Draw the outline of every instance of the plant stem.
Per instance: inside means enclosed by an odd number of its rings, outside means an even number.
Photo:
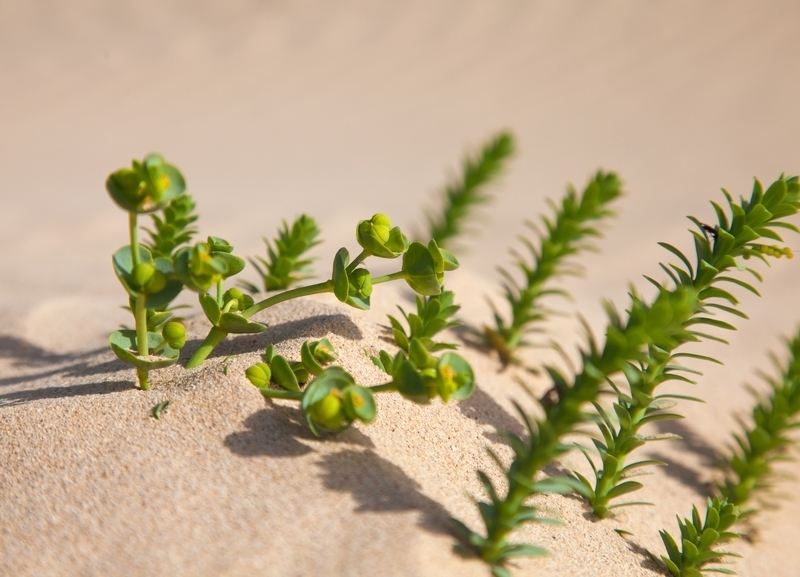
[[[137,351],[138,355],[144,357],[149,354],[147,323],[146,294],[143,291],[137,294],[134,312],[136,333]],[[140,262],[138,237],[137,212],[129,212],[129,225],[130,241],[132,265],[134,269]],[[141,389],[146,390],[150,389],[149,372],[147,369],[137,368],[137,374]]]
[[[373,393],[384,392],[396,391],[397,389],[396,385],[395,385],[394,381],[390,381],[390,382],[380,385],[369,387],[369,388]]]
[[[302,391],[293,391],[274,389],[268,388],[259,388],[262,395],[268,398],[276,398],[294,400],[301,400],[303,395]]]
[[[184,367],[188,369],[194,368],[200,365],[220,342],[228,335],[228,332],[218,327],[212,327],[207,336]]]
[[[129,212],[129,227],[130,241],[132,264],[134,269],[140,261],[138,237],[137,212]]]
[[[405,279],[405,273],[402,271],[398,271],[398,272],[387,275],[372,278],[372,285],[380,284],[385,282],[389,282],[394,280],[398,280]]]
[[[220,309],[224,308],[223,307],[223,279],[220,279],[217,283],[217,303]]]
[[[241,313],[241,317],[248,318],[259,312],[276,304],[295,298],[328,292],[332,292],[333,286],[332,281],[327,281],[285,291],[276,295],[274,295],[256,303]]]
[[[328,281],[288,290],[260,301],[242,312],[241,316],[246,319],[267,308],[285,301],[300,297],[329,292],[333,292],[333,281]],[[187,368],[193,368],[199,366],[222,340],[227,336],[228,332],[217,327],[213,327],[199,348],[195,352],[185,366]],[[372,285],[405,278],[405,273],[399,271],[393,274],[372,278]]]
[[[352,273],[356,269],[358,265],[371,255],[367,250],[363,250],[348,266],[346,270],[348,274]]]

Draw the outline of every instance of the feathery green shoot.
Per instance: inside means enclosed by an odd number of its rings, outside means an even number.
[[[489,202],[493,198],[486,189],[487,185],[501,174],[507,161],[514,154],[514,141],[511,133],[501,132],[484,145],[480,152],[473,157],[468,156],[463,160],[461,178],[447,186],[443,194],[444,206],[440,214],[428,214],[429,235],[441,246],[450,246],[453,239],[464,232],[464,227],[473,207]]]
[[[755,393],[756,403],[752,410],[752,424],[741,433],[734,435],[736,447],[724,465],[726,475],[724,482],[718,485],[719,493],[733,504],[743,507],[750,498],[753,492],[770,488],[768,478],[772,472],[774,463],[788,458],[787,449],[793,442],[788,433],[800,426],[798,416],[800,412],[800,332],[788,344],[790,359],[784,367],[775,359],[780,376],[766,378],[770,389],[764,394]],[[753,510],[749,509],[742,512],[743,517],[751,515]]]
[[[554,277],[567,274],[576,274],[577,270],[567,268],[565,260],[588,246],[584,244],[587,238],[601,236],[594,223],[612,215],[608,205],[622,194],[622,183],[615,173],[598,172],[580,195],[570,186],[560,205],[550,202],[554,214],[553,218],[542,217],[547,233],[541,234],[531,222],[527,224],[539,235],[539,249],[526,237],[519,237],[530,253],[531,263],[514,251],[515,263],[523,274],[524,280],[521,285],[507,270],[499,269],[504,278],[504,294],[510,306],[510,317],[507,321],[494,309],[495,327],[483,327],[486,344],[497,351],[504,366],[513,362],[516,349],[531,345],[525,338],[547,315],[540,301],[543,296],[564,293],[557,289],[547,288],[547,283]]]
[[[146,229],[150,237],[150,242],[145,244],[150,250],[153,256],[170,258],[179,246],[189,243],[197,230],[192,224],[199,218],[195,211],[195,202],[188,193],[184,193],[170,201],[162,210],[162,217],[155,213],[151,214],[155,230]]]
[[[309,266],[315,259],[303,257],[306,252],[321,242],[317,238],[320,232],[314,219],[304,214],[297,218],[290,228],[285,220],[278,232],[278,237],[271,241],[264,237],[267,253],[267,259],[260,257],[248,259],[261,277],[264,292],[286,289],[296,283],[307,279],[312,276]],[[242,280],[239,285],[255,294],[260,290],[256,285]]]
[[[722,276],[726,271],[747,270],[760,280],[761,276],[738,261],[755,256],[765,261],[767,256],[779,257],[792,254],[789,248],[756,243],[761,238],[782,241],[774,229],[782,227],[796,230],[793,225],[782,222],[782,218],[795,213],[800,205],[800,185],[796,178],[780,178],[764,193],[761,184],[756,180],[750,201],[743,200],[738,204],[725,192],[731,213],[730,219],[720,206],[713,203],[719,222],[714,228],[690,217],[699,230],[693,231],[696,259],[695,265],[676,248],[665,243],[660,244],[680,259],[681,264],[661,265],[676,287],[689,286],[698,292],[697,312],[684,326],[696,341],[705,338],[723,340],[696,330],[697,325],[735,331],[734,325],[716,318],[716,311],[746,318],[736,307],[737,302],[733,295],[719,288],[716,283],[732,283],[758,294],[753,286],[733,276]],[[628,392],[615,388],[619,399],[612,406],[618,420],[615,424],[600,404],[594,404],[599,414],[598,424],[603,440],[593,440],[603,465],[596,467],[586,452],[595,474],[594,483],[577,473],[594,513],[601,518],[610,516],[614,508],[638,503],[611,504],[612,500],[640,489],[643,484],[628,479],[632,471],[645,466],[666,464],[658,461],[648,460],[626,464],[628,456],[648,440],[638,433],[643,426],[653,421],[683,418],[679,414],[668,411],[675,405],[674,396],[655,396],[656,387],[668,381],[679,381],[695,384],[685,373],[698,373],[677,363],[678,359],[686,357],[719,362],[706,357],[660,349],[651,345],[646,362],[629,367],[626,373]],[[661,291],[666,290],[664,285],[649,279]]]
[[[714,229],[714,245],[701,233],[694,233],[699,264],[696,274],[688,261],[684,262],[688,270],[674,266],[672,275],[675,286],[672,290],[656,282],[659,294],[649,305],[633,292],[626,317],[622,317],[612,306],[607,307],[609,318],[605,342],[601,348],[589,335],[588,346],[581,351],[581,368],[570,384],[565,376],[554,367],[547,368],[557,395],[555,402],[543,404],[545,417],[536,419],[519,410],[528,430],[527,440],[514,435],[508,436],[515,456],[506,474],[508,486],[505,496],[501,496],[485,473],[479,473],[491,501],[478,503],[486,529],[485,535],[474,532],[461,522],[456,522],[472,549],[491,566],[496,576],[509,575],[503,565],[513,556],[541,554],[541,549],[527,545],[510,543],[506,539],[508,534],[523,523],[539,520],[536,508],[524,502],[534,494],[572,487],[585,492],[586,485],[573,479],[548,479],[536,482],[535,476],[548,463],[568,449],[560,440],[588,417],[582,410],[584,403],[595,402],[603,384],[621,371],[633,384],[638,384],[642,375],[641,368],[667,361],[679,346],[708,336],[694,329],[695,324],[710,324],[705,313],[720,300],[733,304],[737,302],[733,295],[716,285],[723,282],[743,283],[739,279],[720,275],[726,270],[739,267],[735,257],[764,257],[764,245],[755,242],[764,237],[775,240],[774,226],[794,229],[793,225],[773,222],[797,212],[800,207],[800,187],[795,179],[781,178],[764,194],[757,182],[751,201],[735,204],[727,193],[732,213],[731,219],[720,209],[716,211],[720,225]],[[656,400],[645,392],[632,397],[631,418],[645,419],[647,408]],[[630,438],[629,445],[639,444],[648,439],[637,436]],[[629,486],[622,485],[611,497],[626,492]]]
[[[681,548],[667,531],[661,530],[660,534],[668,555],[660,557],[674,577],[702,577],[705,571],[726,574],[735,574],[732,570],[722,567],[707,567],[707,565],[717,563],[727,557],[740,557],[739,554],[712,549],[719,544],[738,538],[740,534],[727,530],[739,519],[740,513],[737,506],[723,499],[716,497],[708,500],[705,518],[701,518],[697,507],[693,507],[692,518],[682,520],[678,517],[681,541]]]

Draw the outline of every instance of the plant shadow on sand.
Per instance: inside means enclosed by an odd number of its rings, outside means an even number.
[[[104,352],[111,352],[106,347],[80,352],[61,354],[48,351],[23,339],[8,335],[0,335],[0,360],[9,358],[12,367],[19,368],[26,373],[0,378],[0,386],[17,385],[57,375],[66,377],[75,376],[90,376],[100,374],[114,373],[129,368],[125,364],[115,358],[111,360],[98,363],[92,362],[93,358]],[[38,370],[34,373],[28,373],[26,369]]]
[[[0,395],[0,407],[14,406],[45,399],[52,399],[90,395],[98,395],[122,392],[128,390],[136,389],[137,385],[133,381],[127,380],[114,380],[53,387],[49,387],[18,391]]]
[[[312,434],[309,430],[302,412],[298,409],[281,405],[268,400],[269,407],[252,414],[243,422],[248,430],[229,434],[224,441],[224,445],[235,454],[245,457],[269,456],[274,457],[295,457],[314,452],[313,443],[324,442]],[[359,445],[366,447],[373,447],[371,440],[357,429],[352,428],[336,436],[335,442]]]
[[[401,468],[380,456],[368,447],[363,451],[348,449],[332,454],[325,455],[317,464],[323,469],[323,482],[328,489],[341,492],[348,492],[359,503],[356,512],[388,512],[419,511],[420,515],[418,525],[428,531],[441,534],[455,535],[450,521],[451,515],[444,506],[422,493],[419,484],[406,474]]]
[[[654,423],[658,429],[660,433],[669,433],[679,435],[683,439],[674,441],[690,452],[696,454],[701,460],[704,470],[715,469],[722,460],[721,456],[714,447],[709,444],[686,424],[680,421],[663,421]],[[708,480],[708,476],[703,471],[688,467],[681,463],[673,456],[657,451],[652,451],[651,457],[668,463],[667,467],[660,468],[663,473],[674,478],[703,497],[711,497],[714,493],[713,484]]]

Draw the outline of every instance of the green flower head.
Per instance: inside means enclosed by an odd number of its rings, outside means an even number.
[[[150,154],[141,162],[134,159],[131,169],[120,169],[111,174],[106,181],[106,188],[112,198],[120,207],[129,212],[140,213],[152,212],[164,208],[170,201],[183,193],[186,187],[184,178],[177,168],[165,162],[159,154]]]
[[[356,237],[359,244],[364,250],[377,257],[390,259],[399,257],[409,248],[408,240],[398,227],[391,227],[391,222],[388,216],[378,213],[369,220],[362,220],[357,224]]]

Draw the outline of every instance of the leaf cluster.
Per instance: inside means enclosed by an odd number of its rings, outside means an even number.
[[[432,339],[440,332],[449,328],[460,326],[462,323],[453,316],[462,308],[454,303],[454,295],[452,291],[443,290],[440,295],[429,297],[416,296],[416,313],[407,313],[402,307],[397,306],[408,326],[408,333],[400,321],[395,317],[388,315],[391,324],[393,337],[396,343],[405,353],[409,353],[411,340],[417,339],[430,352],[458,348],[454,343],[436,342]]]
[[[742,426],[742,432],[734,435],[736,446],[724,464],[725,480],[717,487],[720,494],[733,504],[742,507],[747,503],[753,492],[770,488],[769,479],[776,461],[788,459],[787,448],[793,442],[788,433],[800,426],[798,419],[800,412],[800,333],[788,343],[790,361],[783,367],[775,360],[779,376],[766,379],[769,387],[765,393],[754,393],[756,401],[751,413],[752,423]],[[743,516],[751,514],[752,510],[743,511]]]
[[[499,269],[504,278],[503,286],[504,294],[510,310],[508,321],[495,308],[494,313],[495,327],[484,327],[485,342],[492,348],[497,351],[504,365],[514,362],[515,350],[531,345],[524,337],[535,330],[536,325],[546,318],[546,311],[540,303],[543,296],[565,293],[548,287],[548,282],[559,275],[576,274],[579,270],[568,266],[567,259],[582,250],[590,248],[587,239],[601,235],[595,223],[612,215],[609,205],[622,194],[622,183],[616,174],[599,171],[580,195],[570,186],[560,205],[550,202],[554,214],[552,218],[542,217],[546,233],[541,233],[532,222],[527,225],[538,235],[538,247],[525,236],[519,238],[530,254],[527,258],[512,250],[514,263],[523,276],[522,282],[518,282],[506,269]]]
[[[155,213],[151,214],[155,230],[147,229],[150,240],[146,245],[154,256],[170,258],[178,247],[190,242],[197,230],[192,224],[199,218],[195,211],[195,202],[187,192],[174,198],[163,208],[161,217]]]
[[[677,519],[680,531],[680,548],[673,537],[666,531],[662,530],[660,534],[668,555],[661,557],[673,577],[702,577],[704,572],[713,572],[727,574],[736,574],[732,570],[722,567],[707,567],[708,564],[716,563],[727,557],[741,557],[737,554],[713,549],[719,544],[738,538],[740,534],[728,530],[739,519],[739,508],[725,499],[716,498],[708,499],[705,517],[701,517],[697,507],[693,507],[692,518]]]
[[[284,220],[276,238],[271,241],[266,238],[263,239],[266,246],[267,258],[259,257],[248,259],[262,279],[263,290],[267,292],[285,289],[312,276],[310,266],[314,259],[305,256],[308,250],[321,243],[317,238],[320,232],[314,219],[304,214],[295,219],[291,226]],[[241,286],[253,293],[259,292],[258,287],[252,283],[242,282]]]
[[[492,198],[487,189],[487,185],[502,173],[509,158],[513,155],[515,146],[513,136],[506,132],[501,132],[484,145],[477,155],[467,157],[463,160],[460,178],[447,186],[443,193],[444,205],[440,213],[428,215],[428,225],[430,237],[443,247],[450,246],[453,239],[464,234],[466,222],[470,216],[473,208],[489,202]]]

